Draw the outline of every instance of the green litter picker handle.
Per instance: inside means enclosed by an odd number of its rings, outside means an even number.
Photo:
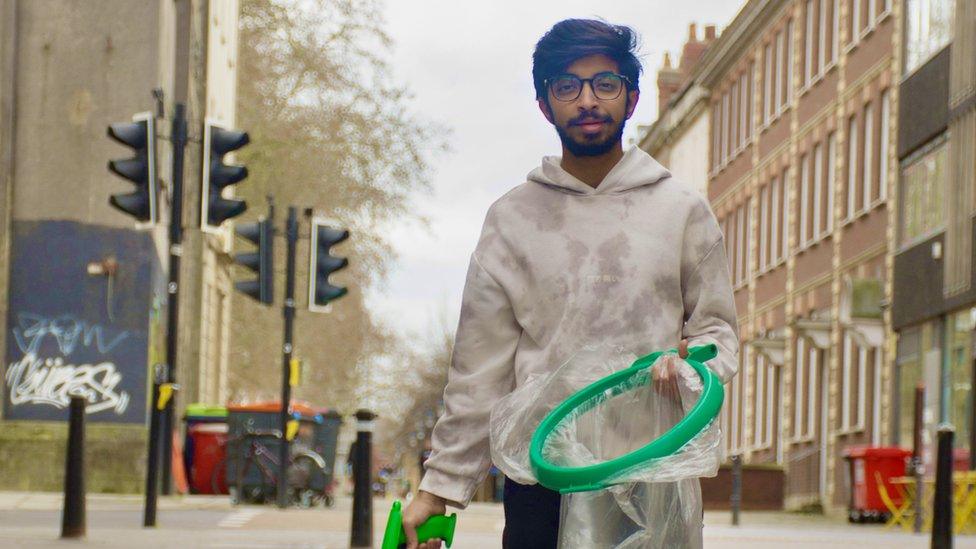
[[[613,479],[649,461],[673,455],[707,427],[719,415],[724,397],[724,391],[720,378],[703,363],[717,356],[716,344],[692,347],[685,360],[703,380],[702,395],[690,412],[669,430],[645,446],[630,453],[601,463],[579,467],[565,467],[552,464],[543,457],[542,449],[547,439],[570,413],[583,413],[603,402],[636,387],[650,383],[650,369],[663,351],[652,353],[636,360],[630,367],[599,380],[574,394],[547,415],[534,433],[530,447],[530,462],[537,479],[541,485],[564,494],[602,489],[612,485]]]
[[[449,548],[452,544],[457,520],[456,513],[449,515],[436,515],[432,516],[417,528],[418,541],[422,543],[435,538],[443,540]],[[402,526],[402,513],[400,501],[394,501],[387,523],[381,549],[396,549],[407,543],[406,534]]]

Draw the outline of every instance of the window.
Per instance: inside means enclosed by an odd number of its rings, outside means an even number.
[[[740,146],[744,146],[749,139],[747,114],[748,110],[748,73],[744,72],[739,79],[739,97],[740,95],[739,109]]]
[[[760,191],[760,224],[759,245],[760,249],[759,253],[760,271],[765,270],[770,264],[770,255],[768,251],[770,227],[769,203],[770,193],[770,185],[764,185]]]
[[[744,278],[745,240],[745,228],[744,224],[745,218],[743,206],[739,206],[736,212],[736,272],[735,281],[737,285],[742,282]]]
[[[802,337],[798,337],[796,344],[795,370],[793,382],[794,388],[794,396],[793,401],[794,405],[793,432],[794,439],[799,439],[809,435],[809,431],[805,428],[807,424],[805,414],[806,413],[805,382],[807,366],[807,352],[805,339]]]
[[[785,54],[783,33],[781,32],[776,34],[776,81],[775,100],[776,112],[780,112],[785,102],[785,83],[781,75],[785,74],[784,67],[785,62],[784,57]]]
[[[954,0],[906,0],[905,37],[905,75],[914,71],[933,55],[945,47],[952,39],[953,34]]]
[[[831,0],[818,0],[819,9],[818,36],[818,64],[822,74],[823,68],[828,63],[827,59],[828,35],[827,31],[828,13],[828,2]]]
[[[753,277],[755,266],[753,251],[751,244],[752,231],[751,224],[753,212],[753,205],[754,197],[750,196],[746,205],[746,219],[745,224],[746,236],[745,240],[746,254],[746,266],[745,279],[747,280]]]
[[[810,233],[809,229],[810,221],[810,203],[809,205],[810,197],[809,167],[808,157],[805,155],[800,158],[800,206],[799,217],[800,221],[798,238],[800,247],[804,247],[810,239]]]
[[[820,143],[815,145],[813,163],[813,179],[812,183],[813,191],[813,222],[812,237],[816,239],[823,235],[825,231],[823,220],[823,211],[825,210],[823,202],[824,195],[823,188],[823,169],[822,165],[823,161],[822,147]]]
[[[791,102],[793,94],[793,21],[789,20],[786,27],[786,53],[785,66],[783,84],[786,90],[785,95],[787,102]]]
[[[858,126],[856,118],[850,117],[848,127],[848,150],[847,161],[848,165],[847,184],[847,202],[846,219],[853,219],[857,206],[857,178]]]
[[[831,35],[831,53],[830,58],[832,62],[836,62],[839,48],[840,46],[840,16],[841,12],[840,7],[840,0],[832,0],[831,16],[832,20]]]
[[[713,170],[717,171],[717,170],[721,164],[720,143],[721,130],[720,125],[721,116],[720,111],[719,102],[716,102],[712,108],[712,148],[711,153]]]
[[[763,119],[764,123],[768,123],[772,117],[772,110],[773,104],[772,100],[773,86],[773,68],[772,49],[771,45],[766,45],[764,49],[764,85],[763,108]]]
[[[859,41],[861,26],[861,4],[862,0],[849,0],[851,5],[850,15],[849,30],[850,43],[855,44]]]
[[[722,97],[722,160],[723,165],[728,160],[730,143],[729,142],[729,117],[730,113],[729,100],[729,96],[727,92]]]
[[[879,152],[879,184],[877,196],[880,201],[885,201],[887,197],[888,176],[889,143],[890,121],[890,97],[889,90],[882,91],[881,100],[880,139]]]
[[[788,255],[789,249],[789,218],[788,214],[789,210],[789,188],[787,176],[788,170],[784,169],[782,174],[778,181],[774,191],[780,195],[779,200],[773,199],[776,206],[781,217],[777,216],[777,229],[781,237],[781,251],[777,256],[777,260],[783,259]]]
[[[751,400],[754,404],[754,419],[753,444],[755,448],[762,448],[766,446],[766,412],[765,408],[767,403],[766,392],[766,366],[764,356],[760,353],[756,353],[755,367],[754,392]]]
[[[836,179],[836,137],[833,132],[828,135],[827,144],[827,169],[825,189],[826,200],[825,223],[826,232],[829,233],[833,231],[834,206],[835,187]]]
[[[814,4],[813,0],[807,0],[805,12],[806,28],[804,39],[804,84],[809,85],[812,80],[815,73],[813,66],[815,41],[814,30]]]
[[[873,131],[874,123],[873,119],[874,115],[873,105],[870,103],[865,106],[864,112],[863,163],[862,161],[863,177],[862,175],[863,194],[862,209],[867,210],[872,202],[873,192],[875,185],[873,177],[873,150],[875,142],[875,136]]]
[[[844,336],[843,350],[841,390],[842,399],[841,406],[841,421],[840,428],[845,431],[858,430],[863,430],[865,426],[867,398],[867,388],[871,378],[867,366],[877,364],[877,349],[858,346],[849,333],[845,332]]]
[[[734,157],[739,148],[740,141],[738,107],[738,81],[732,83],[729,94],[730,100],[730,136],[729,140],[730,144],[730,158]]]
[[[901,190],[900,241],[901,245],[908,245],[927,238],[943,230],[945,226],[946,213],[943,201],[947,175],[947,148],[943,137],[916,156],[910,159],[902,171]]]

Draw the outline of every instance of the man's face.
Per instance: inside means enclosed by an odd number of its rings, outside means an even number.
[[[575,156],[598,156],[606,153],[619,145],[626,120],[632,115],[638,101],[638,92],[625,89],[614,99],[599,99],[595,93],[591,82],[584,82],[578,97],[570,101],[561,101],[555,97],[551,88],[547,87],[547,101],[539,100],[539,106],[545,116],[556,128],[564,147]],[[602,73],[619,73],[619,67],[615,61],[600,53],[578,59],[566,69],[565,73],[576,76],[581,79],[589,79]]]

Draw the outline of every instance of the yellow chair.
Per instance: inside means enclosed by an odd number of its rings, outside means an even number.
[[[878,471],[874,471],[877,485],[878,491],[882,501],[890,513],[890,517],[886,523],[886,528],[893,526],[899,525],[907,531],[911,530],[913,525],[914,511],[911,499],[907,497],[902,498],[902,503],[899,505],[895,503],[888,491],[883,479]]]

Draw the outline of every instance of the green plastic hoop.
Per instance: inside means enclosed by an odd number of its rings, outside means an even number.
[[[717,345],[711,344],[689,348],[689,355],[685,360],[703,380],[702,395],[690,412],[669,430],[643,447],[625,455],[597,464],[579,467],[565,467],[552,464],[543,457],[542,449],[546,441],[563,420],[572,413],[588,411],[602,402],[636,387],[647,384],[650,378],[650,369],[665,351],[659,351],[637,359],[630,367],[599,380],[572,395],[545,417],[533,435],[530,447],[530,462],[537,479],[541,485],[564,494],[602,489],[612,485],[613,479],[646,462],[673,455],[703,431],[719,414],[724,398],[724,390],[720,378],[703,363],[717,356]]]

